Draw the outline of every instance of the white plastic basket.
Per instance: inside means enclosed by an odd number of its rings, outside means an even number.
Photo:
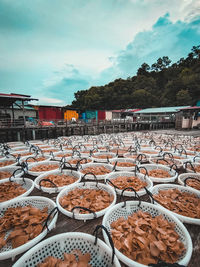
[[[22,194],[12,199],[2,202],[0,202],[0,204],[6,204],[4,203],[8,204],[11,200],[18,198],[27,196],[33,191],[34,187],[34,183],[31,179],[25,178],[17,178],[13,179],[12,177],[11,181],[20,185],[27,191]],[[0,181],[0,185],[6,182],[8,182],[11,180],[9,179],[5,179]]]
[[[127,153],[129,148],[130,148],[130,146],[128,147],[129,146],[123,147],[124,146],[120,146],[118,147],[114,147],[110,148],[110,151],[116,154],[117,152],[118,156],[119,157],[123,157],[123,154]]]
[[[57,167],[56,169],[52,169],[55,170],[59,169],[59,162],[55,161],[41,161],[43,162],[33,163],[28,166],[28,172],[29,174],[34,176],[38,176],[47,172],[52,171],[52,170],[46,171],[41,171],[35,172],[37,171],[31,171],[31,168],[42,165],[56,165]]]
[[[56,160],[60,161],[62,158],[63,157],[67,154],[70,154],[68,157],[73,154],[72,150],[64,150],[62,151],[53,153],[53,155],[51,155],[52,160]],[[49,157],[49,154],[48,155]]]
[[[55,202],[54,202],[48,198],[44,197],[32,196],[34,197],[23,197],[15,199],[11,201],[7,204],[6,203],[1,205],[0,210],[0,217],[2,217],[7,209],[12,207],[12,208],[29,206],[30,205],[34,207],[36,207],[42,210],[43,208],[48,207],[48,211],[49,215],[50,213],[56,206]],[[12,249],[12,247],[10,243],[7,244],[7,245],[0,249],[0,260],[2,260],[10,258],[14,259],[15,256],[27,250],[36,244],[43,238],[45,237],[47,233],[47,229],[44,229],[39,235],[25,244],[16,248]],[[50,219],[48,225],[48,229],[50,230],[54,228],[57,220],[58,215],[57,214],[52,218]]]
[[[72,167],[76,167],[78,162],[79,160],[81,165],[83,164],[92,163],[93,163],[93,158],[92,158],[88,156],[81,157],[75,156],[71,157],[67,157],[64,159],[66,163],[67,162],[71,164]],[[77,163],[71,163],[72,162],[69,162],[73,160],[77,160]]]
[[[147,155],[149,157],[155,155],[153,156],[158,156],[160,153],[158,150],[154,149],[151,148],[153,147],[145,147],[141,149],[138,153],[141,153]]]
[[[12,162],[11,164],[0,167],[0,171],[1,170],[3,169],[1,168],[10,167],[17,165],[17,162],[15,158],[11,156],[10,155],[7,159],[7,157],[2,159],[0,159],[0,163],[3,162],[13,161]]]
[[[149,159],[150,164],[158,164],[166,166],[171,166],[173,164],[171,160],[169,163],[170,157],[169,159],[167,158],[164,159],[163,157],[153,156]],[[183,162],[181,160],[175,159],[174,162],[176,164],[177,168],[181,168],[183,164]],[[167,161],[168,161],[168,165],[166,161],[166,165],[161,163],[161,159],[162,161],[163,159]]]
[[[200,181],[200,174],[192,173],[182,173],[184,174],[180,174],[178,177],[178,183],[184,186],[185,184],[185,180],[189,177],[193,178],[192,177]],[[186,186],[194,189],[195,190],[200,191],[196,189],[195,188],[191,187],[190,186],[186,184]]]
[[[34,153],[33,155],[25,156],[24,157],[22,156],[19,161],[22,162],[27,162],[28,165],[35,163],[41,162],[48,161],[50,160],[50,156],[46,156],[41,154],[38,154],[37,157]],[[46,159],[38,161],[38,157],[39,158],[42,157]],[[32,161],[33,162],[29,161],[28,162],[29,158],[34,159],[32,158],[36,159]]]
[[[197,190],[190,188],[192,187],[187,187],[179,185],[173,184],[158,184],[160,185],[153,186],[152,190],[151,188],[151,193],[154,195],[158,194],[160,190],[164,190],[173,189],[175,188],[182,192],[186,192],[191,194],[195,194],[199,199],[200,197],[200,192],[197,191]],[[166,211],[167,210],[175,216],[181,221],[185,223],[192,224],[200,225],[200,217],[199,219],[195,218],[193,218],[185,216],[179,214],[169,210],[163,207]],[[155,203],[161,206],[160,204],[156,202],[156,200],[155,199]]]
[[[178,262],[179,264],[186,265],[189,263],[192,253],[192,243],[191,238],[187,230],[183,224],[174,216],[168,211],[162,207],[149,203],[145,202],[141,202],[140,207],[138,206],[140,201],[126,201],[126,205],[124,208],[124,202],[119,203],[115,205],[107,211],[103,218],[102,224],[106,227],[109,232],[111,232],[111,223],[122,217],[126,219],[131,215],[136,212],[140,210],[150,213],[153,217],[161,215],[170,222],[173,222],[175,225],[175,231],[180,235],[180,240],[184,245],[186,250],[184,254],[180,258]],[[124,262],[127,266],[142,267],[147,266],[132,260],[123,254],[115,248],[115,252],[120,261]],[[109,241],[106,235],[103,232],[104,239],[107,244],[109,244]]]
[[[128,158],[119,158],[117,159],[112,159],[110,160],[110,164],[113,164],[114,167],[115,165],[115,170],[120,171],[131,171],[135,170],[136,161],[134,159]],[[126,167],[120,166],[116,165],[116,167],[115,164],[116,162],[123,163],[123,162],[126,163],[132,163],[133,165],[134,166]]]
[[[105,244],[102,240],[98,239],[95,246],[95,237],[91,235],[79,232],[70,232],[68,233],[64,233],[56,235],[45,240],[41,242],[31,249],[18,260],[12,267],[31,267],[29,266],[36,267],[40,263],[44,261],[46,257],[51,256],[63,259],[63,253],[71,253],[75,250],[80,250],[84,254],[89,252],[91,256],[90,265],[93,267],[119,267],[121,266],[116,256],[114,257],[114,261],[112,265],[112,251],[110,247]]]
[[[4,167],[0,168],[0,173],[6,171],[4,172],[9,172],[10,174],[9,176],[5,178],[0,180],[1,181],[2,181],[11,177],[11,175],[12,177],[14,172],[14,178],[18,178],[22,176],[23,172],[21,168],[16,166],[12,166],[10,167]],[[15,171],[18,170],[20,171]]]
[[[86,168],[90,167],[94,167],[94,168],[96,167],[103,166],[109,170],[111,174],[112,171],[113,173],[113,167],[115,167],[110,164],[102,163],[86,163],[88,164],[83,164],[79,170],[82,176],[86,175],[83,172],[82,174],[82,170],[84,170]],[[97,180],[101,180],[105,178],[109,173],[107,173],[103,175],[95,175],[97,179]],[[89,179],[94,180],[94,179],[93,175],[87,175],[87,179]]]
[[[200,171],[198,171],[194,172],[193,168],[192,168],[188,168],[188,166],[190,167],[190,165],[188,165],[186,168],[186,171],[190,173],[192,172],[195,173],[200,174]],[[191,161],[193,160],[190,161],[186,160],[188,161],[184,162],[184,165],[188,163],[185,162],[191,162],[191,163],[194,168],[198,166],[200,169],[200,163],[195,163]]]
[[[115,191],[111,186],[103,184],[103,183],[89,182],[84,182],[86,183],[80,182],[82,183],[78,183],[70,185],[62,190],[58,195],[56,201],[58,207],[61,212],[65,215],[69,217],[74,218],[80,220],[88,220],[96,218],[101,216],[105,214],[106,211],[116,203],[116,195]],[[94,213],[86,214],[80,214],[74,213],[63,208],[60,204],[60,199],[66,195],[71,191],[75,189],[98,189],[103,190],[107,192],[111,195],[113,196],[113,200],[111,204],[106,208],[100,211]]]
[[[28,147],[24,146],[26,145],[21,146],[23,145],[19,146],[16,146],[12,147],[12,152],[10,153],[15,152],[17,152],[22,153],[26,151],[27,152],[28,151]]]
[[[117,159],[118,156],[114,153],[110,152],[98,152],[93,154],[92,153],[91,159],[92,157],[93,161],[101,163],[110,163],[108,162],[112,159]],[[109,158],[100,158],[97,156],[101,156],[103,155],[110,157],[109,156],[111,157]]]
[[[37,177],[34,181],[35,187],[44,192],[51,193],[57,193],[61,191],[64,188],[70,185],[64,185],[60,187],[50,187],[40,186],[40,181],[43,179],[48,179],[48,176],[53,174],[54,175],[61,174],[61,171],[59,170],[52,170],[54,171],[50,171],[47,173],[42,174]],[[63,169],[62,172],[64,174],[76,177],[77,179],[78,180],[73,183],[75,183],[79,182],[81,179],[81,174],[79,172],[68,170]]]
[[[159,164],[144,164],[139,167],[144,167],[148,171],[155,169],[155,170],[157,169],[161,169],[168,172],[169,173],[171,177],[158,178],[150,176],[148,176],[151,180],[153,182],[163,183],[167,183],[174,182],[176,179],[178,175],[178,174],[172,167],[172,169],[166,166]]]
[[[141,174],[137,173],[136,176],[134,172],[130,172],[122,171],[120,172],[114,172],[106,176],[105,180],[109,185],[109,181],[107,181],[107,179],[111,181],[112,182],[117,178],[121,176],[131,177],[135,176],[141,180],[147,183],[146,189],[147,188],[149,191],[153,186],[153,184],[151,180],[147,177],[145,178],[143,174]],[[135,196],[135,193],[132,191],[124,191],[123,195],[131,197],[131,196]],[[140,197],[141,196],[146,194],[146,190],[144,188],[137,191],[137,193]],[[116,190],[117,194],[121,195],[123,190],[117,189],[116,187]]]

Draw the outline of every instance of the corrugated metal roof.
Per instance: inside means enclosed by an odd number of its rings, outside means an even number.
[[[32,100],[37,100],[38,102],[38,99],[32,98],[31,97],[27,95],[13,94],[14,93],[8,94],[0,93],[0,98],[7,98],[17,100],[29,100],[27,101]]]
[[[136,111],[135,114],[142,114],[146,113],[144,114],[151,113],[168,113],[177,112],[181,109],[189,107],[190,106],[178,106],[174,107],[167,107],[151,108],[143,109],[139,111]]]

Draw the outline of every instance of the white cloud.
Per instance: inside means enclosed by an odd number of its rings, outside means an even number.
[[[31,104],[36,105],[64,105],[65,103],[63,100],[54,98],[40,97],[39,96],[39,101],[32,101]]]

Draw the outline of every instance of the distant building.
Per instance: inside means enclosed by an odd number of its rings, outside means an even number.
[[[200,106],[192,106],[194,107],[190,107],[182,108],[178,113],[176,119],[175,129],[179,130],[184,129],[193,129],[197,128],[200,129]]]
[[[28,120],[29,122],[29,118],[32,123],[37,117],[37,112],[34,108],[29,105],[29,101],[34,100],[39,100],[37,99],[30,98],[32,97],[28,95],[16,94],[12,94],[14,93],[8,94],[0,93],[0,127],[5,127],[16,126],[25,125]]]
[[[175,122],[177,113],[180,109],[188,107],[189,106],[178,106],[174,107],[168,107],[150,108],[144,109],[137,111],[134,112],[135,120],[138,122],[150,122],[148,123],[157,122]]]

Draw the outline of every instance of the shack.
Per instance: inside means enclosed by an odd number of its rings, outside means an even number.
[[[144,109],[134,112],[135,120],[136,122],[141,123],[151,123],[164,122],[168,123],[167,122],[171,123],[171,122],[175,123],[176,117],[177,112],[181,109],[183,109],[188,107],[190,106],[176,106],[174,107],[168,107],[150,108]]]
[[[37,99],[31,98],[31,96],[29,95],[15,94],[14,93],[8,94],[0,93],[0,127],[8,127],[23,126],[21,125],[27,126],[27,124],[34,124],[38,115],[36,110],[30,105],[29,106],[29,101],[34,100],[39,100]]]
[[[200,106],[191,106],[193,107],[188,107],[180,109],[180,110],[177,115],[176,120],[175,129],[178,130],[184,130],[189,129],[187,130],[194,129],[200,129]]]

